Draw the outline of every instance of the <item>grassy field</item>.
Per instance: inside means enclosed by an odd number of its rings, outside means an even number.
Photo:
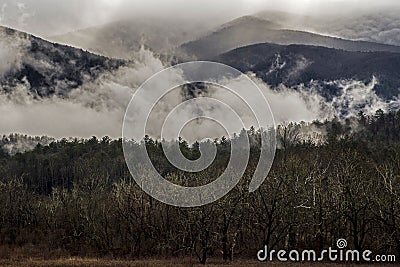
[[[205,266],[199,264],[193,259],[154,260],[139,260],[133,261],[115,260],[93,259],[71,258],[66,259],[50,260],[26,259],[0,260],[0,266],[11,266],[34,267],[44,266],[69,267],[81,266],[94,267],[100,266],[119,267],[126,267],[130,266],[135,267],[162,267],[175,266],[179,267],[194,266]],[[228,263],[224,263],[219,260],[210,259],[210,260],[207,266],[219,267],[233,266],[231,267],[242,266],[248,267],[275,266],[277,267],[289,265],[295,267],[312,266],[316,267],[321,266],[343,267],[354,266],[361,267],[366,266],[370,266],[372,265],[350,264],[320,263],[294,263],[262,262],[243,260],[239,260]],[[393,265],[386,265],[383,264],[379,265],[373,265],[376,266],[395,266]]]

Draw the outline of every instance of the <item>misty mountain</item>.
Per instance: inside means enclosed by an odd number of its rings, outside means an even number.
[[[377,94],[385,99],[391,99],[400,95],[400,53],[382,52],[361,52],[347,51],[323,47],[299,45],[290,45],[286,46],[274,44],[264,43],[238,48],[216,57],[216,61],[230,65],[244,72],[253,72],[260,78],[271,86],[276,87],[282,84],[288,87],[297,87],[304,85],[309,87],[317,85],[320,91],[326,98],[330,98],[338,93],[338,88],[333,81],[342,80],[356,80],[370,83],[373,76],[378,80],[378,84],[374,88]]]
[[[173,53],[176,47],[197,37],[209,29],[204,25],[188,22],[182,23],[172,20],[158,19],[160,20],[135,18],[130,20],[123,20],[99,26],[92,27],[72,32],[57,36],[50,37],[50,39],[57,42],[75,46],[109,57],[128,59],[132,59],[132,52],[139,50],[142,45],[151,50],[157,54],[169,54]]]
[[[353,39],[376,42],[387,44],[400,46],[400,21],[399,10],[387,10],[379,12],[355,15],[354,17],[341,17],[338,19],[330,19],[323,23],[313,25],[313,28],[318,31],[323,31],[336,36],[340,36],[344,38]]]
[[[392,10],[382,9],[382,10],[351,12],[353,13],[345,13],[317,14],[303,15],[277,11],[263,11],[253,15],[259,18],[272,21],[278,21],[287,28],[315,32],[332,36],[336,36],[347,39],[356,40],[360,40],[386,44],[400,46],[400,23],[399,10],[394,9]]]
[[[65,95],[73,89],[78,87],[86,81],[93,80],[105,71],[116,69],[124,63],[122,60],[115,60],[94,54],[75,48],[50,42],[34,36],[8,28],[0,27],[0,45],[2,52],[0,56],[1,61],[0,76],[0,89],[7,92],[12,90],[19,84],[26,84],[33,95],[38,96]]]
[[[400,47],[370,42],[360,41],[353,41],[297,30],[284,29],[284,24],[277,23],[267,20],[251,16],[245,16],[230,22],[222,26],[211,33],[199,39],[184,44],[180,47],[184,52],[199,59],[209,59],[220,54],[239,47],[260,43],[274,43],[282,45],[298,44],[320,46],[331,48],[341,49],[349,51],[379,51],[400,52]],[[282,23],[288,23],[283,20]]]

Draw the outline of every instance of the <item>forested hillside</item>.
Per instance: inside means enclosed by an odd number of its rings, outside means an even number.
[[[48,250],[67,255],[124,257],[135,258],[154,256],[176,257],[181,256],[192,256],[204,263],[210,257],[222,257],[227,260],[238,257],[254,259],[258,250],[267,245],[271,248],[321,249],[334,245],[338,238],[345,238],[353,249],[369,249],[376,253],[390,253],[400,255],[400,112],[385,114],[379,110],[374,117],[361,114],[356,118],[342,122],[337,120],[307,124],[289,124],[278,127],[278,149],[273,167],[264,184],[254,193],[248,193],[248,184],[257,163],[258,151],[257,144],[252,146],[250,163],[242,180],[227,196],[212,204],[198,208],[177,208],[163,204],[149,197],[138,187],[130,176],[123,157],[121,140],[112,140],[108,138],[84,140],[62,140],[38,146],[30,152],[14,154],[0,153],[0,245],[3,252],[0,257],[7,257],[6,251],[18,247],[26,247],[32,244],[51,254]],[[229,158],[230,140],[224,138],[216,141],[218,149],[217,160],[206,170],[196,174],[187,174],[176,170],[168,164],[163,154],[160,143],[147,137],[139,145],[146,145],[156,167],[167,179],[183,185],[189,179],[198,183],[215,179],[224,169]],[[191,146],[181,139],[180,145],[183,152],[188,158],[195,159],[199,156],[198,143]],[[322,136],[321,142],[316,143],[314,138],[304,138],[304,133],[311,128]],[[258,131],[250,129],[247,133],[253,140],[257,140]]]
[[[85,82],[95,79],[105,72],[115,70],[126,62],[125,61],[108,58],[90,53],[84,50],[65,45],[50,42],[35,36],[6,27],[0,26],[0,42],[1,48],[11,57],[2,62],[6,68],[0,72],[0,93],[13,91],[18,85],[23,84],[27,86],[31,94],[37,97],[49,97],[54,95],[65,96],[72,90],[80,86]]]
[[[355,52],[315,46],[295,45],[289,45],[285,46],[267,43],[262,43],[238,48],[223,54],[216,58],[216,61],[227,64],[234,67],[243,72],[249,72],[254,73],[265,82],[275,88],[281,84],[293,88],[304,86],[310,87],[314,86],[318,88],[319,93],[329,99],[339,93],[341,89],[331,81],[344,80],[358,80],[368,84],[374,76],[378,81],[374,88],[377,94],[384,99],[392,99],[398,97],[400,84],[399,82],[400,78],[398,70],[400,67],[400,54],[387,52]]]

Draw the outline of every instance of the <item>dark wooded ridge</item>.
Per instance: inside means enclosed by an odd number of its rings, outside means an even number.
[[[298,138],[305,125],[292,123],[278,128],[279,148],[271,171],[263,185],[255,193],[248,193],[248,184],[257,163],[258,155],[257,145],[252,147],[250,163],[242,180],[227,196],[212,204],[198,208],[177,208],[160,203],[147,196],[133,181],[125,164],[120,140],[112,140],[108,138],[70,141],[64,140],[52,142],[47,146],[38,145],[33,151],[11,155],[0,151],[0,245],[10,247],[32,245],[52,250],[62,249],[71,255],[127,257],[133,258],[195,256],[204,264],[208,257],[222,257],[227,260],[237,257],[255,258],[257,251],[265,245],[272,249],[310,249],[321,250],[329,246],[334,246],[337,239],[346,238],[351,249],[370,249],[375,253],[392,253],[400,257],[400,112],[386,114],[379,110],[373,117],[360,114],[358,118],[341,122],[337,120],[312,123],[313,128],[325,133],[324,141],[318,144]],[[224,170],[230,154],[230,140],[224,138],[216,141],[218,149],[217,160],[206,170],[196,174],[189,174],[176,170],[165,160],[160,143],[148,137],[141,143],[146,145],[156,167],[166,178],[179,184],[204,183],[214,179]],[[181,150],[189,158],[195,159],[199,156],[198,143],[191,146],[180,139]],[[18,139],[17,135],[2,138],[2,145]],[[246,132],[253,140],[257,140],[258,132],[253,129]]]

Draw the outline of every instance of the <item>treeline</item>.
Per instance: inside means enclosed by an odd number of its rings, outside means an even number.
[[[38,144],[43,145],[48,145],[56,140],[50,137],[44,136],[38,137],[40,136],[32,136],[16,134],[10,134],[8,135],[3,135],[0,141],[0,153],[4,158],[5,154],[13,155],[24,152],[29,151],[35,148]]]
[[[126,257],[132,258],[147,257],[169,257],[192,256],[204,264],[209,257],[221,257],[226,260],[242,257],[255,258],[257,251],[267,245],[271,249],[310,249],[321,250],[329,246],[335,247],[337,238],[345,238],[348,242],[348,247],[361,250],[368,249],[377,254],[395,254],[400,258],[400,113],[384,113],[379,111],[373,116],[360,115],[353,120],[317,122],[307,125],[293,123],[280,126],[277,130],[279,147],[270,173],[261,187],[254,193],[248,193],[248,185],[258,161],[257,145],[252,146],[250,162],[242,180],[227,196],[211,204],[197,208],[176,208],[159,202],[146,195],[131,178],[123,157],[121,140],[112,140],[108,138],[83,140],[64,140],[53,142],[47,146],[39,145],[32,151],[14,155],[0,154],[0,245],[10,247],[33,245],[48,250],[60,249],[71,255]],[[183,184],[189,179],[199,184],[215,179],[223,172],[229,159],[230,139],[215,140],[218,149],[217,160],[207,170],[194,174],[188,174],[177,170],[166,161],[160,143],[147,137],[141,144],[146,145],[156,167],[169,180]],[[199,158],[198,144],[190,145],[180,139],[180,148],[189,159]],[[311,130],[320,132],[325,137],[323,142],[314,142],[303,137]],[[259,132],[252,128],[247,133],[251,140],[259,140]]]

